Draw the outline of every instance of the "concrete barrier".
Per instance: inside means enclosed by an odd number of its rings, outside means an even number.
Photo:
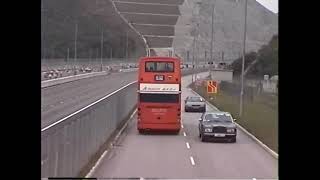
[[[138,68],[132,68],[128,69],[120,69],[119,72],[133,72],[138,70]]]
[[[54,79],[43,81],[41,83],[41,88],[43,88],[56,85],[65,83],[81,79],[93,77],[103,75],[108,75],[111,73],[108,71],[105,71],[101,72],[97,72],[82,74],[77,75],[73,76],[69,76],[60,78]]]

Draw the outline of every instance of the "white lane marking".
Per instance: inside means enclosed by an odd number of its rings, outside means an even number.
[[[100,162],[104,157],[107,153],[108,151],[107,149],[98,160],[97,162],[86,176],[85,178],[87,178],[91,177],[92,174],[96,168],[100,163]]]
[[[181,124],[181,128],[184,128],[183,124]]]
[[[65,102],[61,101],[60,103],[63,104]]]
[[[98,100],[77,111],[69,115],[64,118],[57,121],[49,125],[42,129],[41,128],[41,132],[45,131],[50,128],[58,124],[75,115],[76,114],[77,114],[82,111],[89,108],[90,107],[98,103],[107,98],[108,98],[116,93],[129,86],[135,83],[137,83],[137,81],[133,81],[135,82],[132,82],[124,86],[113,92]]]
[[[190,160],[192,165],[195,165],[195,162],[192,156],[190,156]]]
[[[251,179],[254,180],[256,180],[256,178]]]
[[[183,135],[186,136],[186,133],[184,132],[183,131]]]
[[[190,149],[190,146],[188,142],[186,142],[187,149]]]
[[[141,15],[148,15],[163,16],[181,16],[178,14],[162,14],[148,13],[144,13],[130,12],[123,12],[119,11],[120,13],[125,14]]]

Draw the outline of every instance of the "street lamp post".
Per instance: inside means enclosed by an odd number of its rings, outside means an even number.
[[[102,68],[103,64],[102,66],[103,51],[103,31],[102,29],[101,40],[101,56],[100,63],[101,67],[100,68],[102,72],[103,66]]]
[[[245,0],[245,7],[244,24],[244,29],[243,46],[242,59],[242,63],[241,80],[241,84],[240,101],[240,105],[239,116],[242,117],[243,107],[243,94],[244,78],[244,72],[245,56],[245,50],[246,34],[247,18],[247,0]]]
[[[74,43],[75,47],[74,60],[74,75],[76,75],[77,74],[76,69],[77,55],[77,40],[78,26],[78,21],[76,21],[75,24],[75,43],[74,41],[75,45]]]
[[[212,79],[212,72],[213,64],[212,65],[211,63],[213,63],[213,48],[214,35],[214,31],[213,27],[214,23],[214,10],[215,8],[213,3],[212,7],[212,11],[211,24],[211,38],[210,49],[210,66],[209,64],[210,68],[209,66],[210,70],[210,76]]]

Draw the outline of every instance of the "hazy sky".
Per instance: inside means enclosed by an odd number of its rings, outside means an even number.
[[[268,9],[275,13],[278,13],[278,0],[257,0],[257,1]]]

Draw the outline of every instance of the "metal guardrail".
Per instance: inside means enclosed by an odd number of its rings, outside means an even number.
[[[137,83],[135,81],[106,96],[99,100],[83,108],[60,120],[46,127],[41,130],[41,177],[74,177],[78,175],[82,169],[84,167],[88,164],[93,156],[105,142],[109,139],[112,134],[126,119],[134,109],[137,102],[137,96],[136,92],[137,88]],[[188,69],[181,71],[183,75],[202,72],[208,69]]]

